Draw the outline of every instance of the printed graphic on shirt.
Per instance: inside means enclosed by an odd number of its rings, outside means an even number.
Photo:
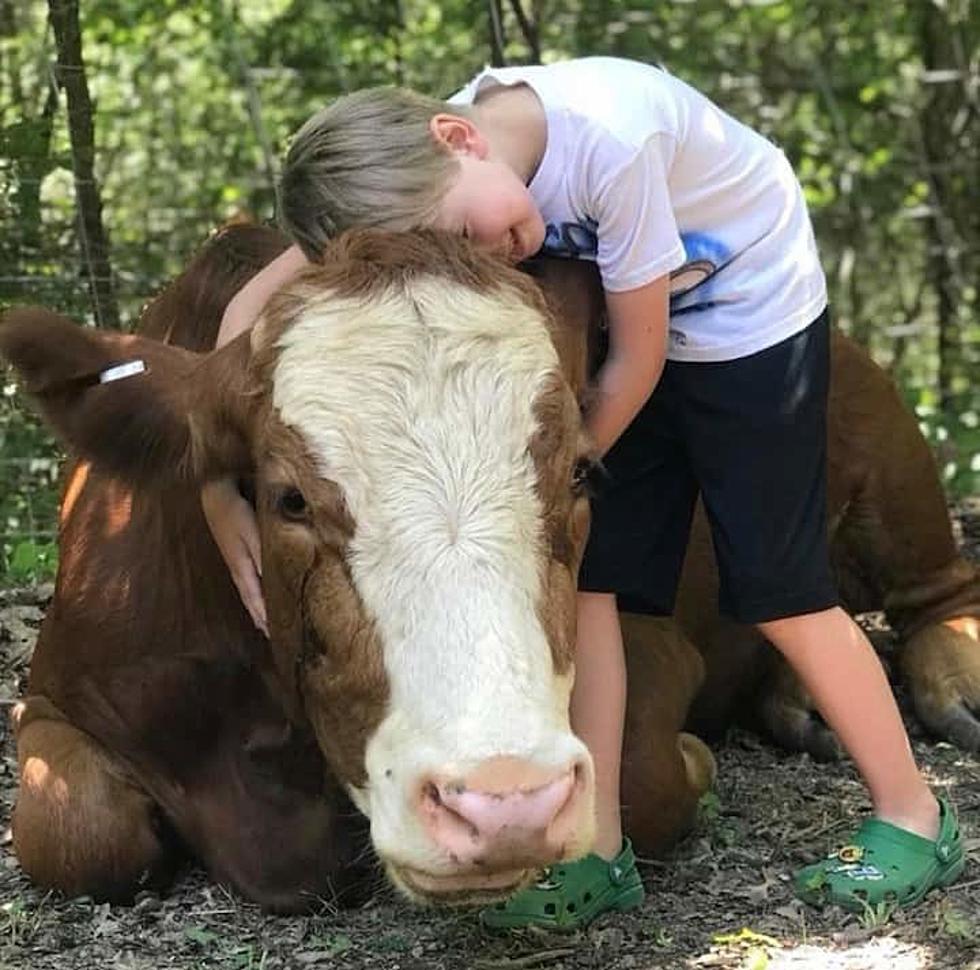
[[[706,311],[717,305],[715,298],[716,276],[733,258],[731,251],[719,240],[705,233],[680,233],[686,256],[684,264],[670,273],[670,326],[668,336],[672,348],[683,348],[689,345],[688,333],[679,323],[686,315]],[[545,237],[540,253],[558,257],[595,260],[598,251],[597,222],[589,217],[580,222],[547,223]]]
[[[545,238],[539,253],[564,258],[581,258],[594,260],[598,252],[597,227],[598,223],[593,219],[587,218],[582,222],[547,223],[546,227]]]
[[[716,273],[726,265],[730,258],[730,252],[719,240],[702,233],[681,233],[681,240],[685,250],[686,259],[684,264],[672,272],[670,282],[671,312],[700,308],[711,302],[712,280]]]
[[[668,335],[671,347],[682,348],[688,345],[688,337],[684,329],[676,325],[677,319],[688,313],[706,310],[713,306],[712,292],[715,274],[730,260],[730,253],[720,241],[702,233],[681,233],[681,239],[685,249],[686,263],[670,273],[670,316],[671,324]]]

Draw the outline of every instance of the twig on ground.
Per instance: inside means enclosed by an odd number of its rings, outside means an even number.
[[[571,955],[576,952],[576,947],[563,947],[546,950],[542,950],[519,957],[511,958],[487,959],[479,959],[474,962],[474,967],[480,970],[516,970],[516,968],[528,968],[555,961]]]
[[[946,887],[945,888],[946,891],[960,891],[973,888],[980,885],[980,879],[975,879],[970,881],[959,883],[953,883]]]
[[[826,822],[816,826],[802,830],[788,837],[783,840],[785,845],[794,845],[804,842],[822,835],[837,828],[852,824],[850,819],[846,818],[840,818],[830,822]]]

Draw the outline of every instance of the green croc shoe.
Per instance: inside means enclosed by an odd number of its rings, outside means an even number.
[[[584,927],[602,913],[609,911],[624,911],[640,905],[645,895],[630,841],[624,838],[623,849],[610,863],[593,853],[576,861],[556,865],[546,869],[540,882],[516,894],[507,901],[483,910],[480,915],[481,924],[489,930],[521,929],[531,927],[560,932],[570,932]]]
[[[940,797],[940,830],[936,840],[932,841],[877,819],[866,819],[861,825],[851,843],[842,847],[823,860],[799,870],[794,879],[795,892],[805,902],[819,906],[834,904],[858,913],[882,903],[891,903],[899,907],[912,905],[920,901],[931,888],[949,885],[961,874],[965,865],[964,849],[955,813],[947,801]]]

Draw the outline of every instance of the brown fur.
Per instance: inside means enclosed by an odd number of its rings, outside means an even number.
[[[546,572],[542,577],[543,598],[539,604],[539,615],[551,646],[555,670],[563,675],[573,663],[575,629],[573,608],[578,570],[588,531],[588,506],[586,493],[574,482],[576,463],[588,459],[588,444],[583,435],[571,437],[559,430],[577,424],[578,407],[573,388],[555,381],[534,403],[539,427],[530,445],[543,507],[547,510],[543,538],[548,547],[540,560]]]
[[[198,475],[212,435],[225,462],[251,467],[241,429],[269,419],[243,379],[248,339],[209,359],[207,378],[224,404],[203,424],[177,437],[139,394],[138,382],[117,384],[133,413],[131,424],[81,437],[97,466],[76,465],[66,487],[57,590],[37,648],[17,737],[23,784],[15,816],[15,847],[26,870],[40,883],[111,898],[126,896],[167,870],[173,829],[217,877],[274,909],[301,908],[313,892],[349,892],[360,874],[350,863],[366,846],[366,834],[324,765],[339,720],[359,725],[328,757],[346,777],[357,778],[357,736],[376,723],[383,700],[374,634],[356,603],[337,604],[336,617],[312,617],[314,628],[338,624],[337,642],[356,646],[360,665],[336,654],[337,645],[309,635],[310,617],[281,603],[303,603],[303,584],[333,579],[352,525],[339,498],[307,471],[310,463],[278,428],[279,460],[255,486],[264,546],[276,560],[266,596],[281,620],[272,651],[252,627],[205,528],[195,493],[182,486],[134,488],[111,476],[113,434],[150,444],[151,459],[115,470],[128,481],[149,482],[162,461]],[[853,344],[837,336],[830,413],[830,485],[834,551],[846,597],[864,609],[884,602],[894,623],[909,636],[901,656],[912,693],[928,725],[975,749],[980,743],[968,707],[980,708],[976,641],[940,621],[978,612],[977,573],[956,554],[930,455],[886,378]],[[681,730],[685,722],[712,732],[755,703],[782,741],[814,751],[825,740],[793,682],[768,674],[770,652],[752,632],[725,623],[713,611],[717,582],[703,520],[695,528],[678,606],[679,624],[624,616],[630,672],[623,792],[628,827],[641,851],[661,851],[687,827],[714,770],[710,752]],[[196,361],[161,338],[198,350],[212,344],[222,308],[243,280],[280,251],[285,241],[271,230],[238,227],[219,236],[147,311],[141,337],[68,345],[54,361],[25,355],[28,325],[61,327],[37,316],[0,327],[0,351],[18,357],[41,404],[54,414],[72,382],[87,382],[119,354],[146,356],[167,393],[181,394]],[[552,333],[572,389],[582,395],[602,295],[589,266],[551,262],[538,270],[562,324]],[[585,526],[583,505],[569,498],[546,527],[555,596],[542,605],[542,617],[562,655],[570,649],[567,600]],[[542,489],[565,488],[582,445],[549,441],[546,432],[531,446]],[[271,515],[285,486],[305,491],[315,512],[316,547]],[[526,296],[529,284],[504,266],[484,271],[448,241],[447,269],[484,287],[505,280]],[[372,280],[353,265],[346,274],[313,267],[292,293],[329,282],[352,293]],[[416,245],[405,238],[390,241],[390,280],[415,271]],[[294,295],[274,302],[254,367],[268,366],[267,351]],[[100,414],[97,399],[91,413],[62,416],[61,433],[73,436]],[[542,423],[573,404],[557,392],[539,402]],[[340,244],[352,264],[361,260],[363,237]],[[68,783],[70,793],[42,778],[35,759]],[[319,725],[306,722],[307,708],[318,709]],[[304,683],[315,685],[316,698],[303,697]]]
[[[94,881],[101,887],[104,898],[125,902],[136,888],[158,888],[171,869],[157,807],[145,790],[122,769],[117,759],[67,721],[63,713],[43,697],[29,696],[14,709],[14,722],[17,730],[20,788],[12,823],[18,834],[16,849],[21,866],[36,883],[70,894],[88,893]],[[46,836],[54,829],[62,836],[53,844]]]

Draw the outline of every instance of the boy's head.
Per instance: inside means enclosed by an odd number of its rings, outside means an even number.
[[[447,108],[444,102],[406,90],[388,87],[362,90],[340,98],[311,117],[295,135],[287,154],[280,185],[282,224],[310,259],[323,250],[328,240],[348,228],[377,226],[395,230],[412,228],[427,221],[456,173],[457,163],[428,135],[430,118]]]
[[[542,222],[521,179],[503,162],[494,157],[489,143],[475,123],[475,112],[467,106],[449,104],[402,88],[370,88],[340,98],[311,118],[296,134],[288,151],[281,180],[281,223],[310,259],[315,259],[330,238],[351,227],[379,227],[401,231],[425,225],[449,229],[472,237],[479,244],[503,249],[517,259],[535,252],[543,238]]]

